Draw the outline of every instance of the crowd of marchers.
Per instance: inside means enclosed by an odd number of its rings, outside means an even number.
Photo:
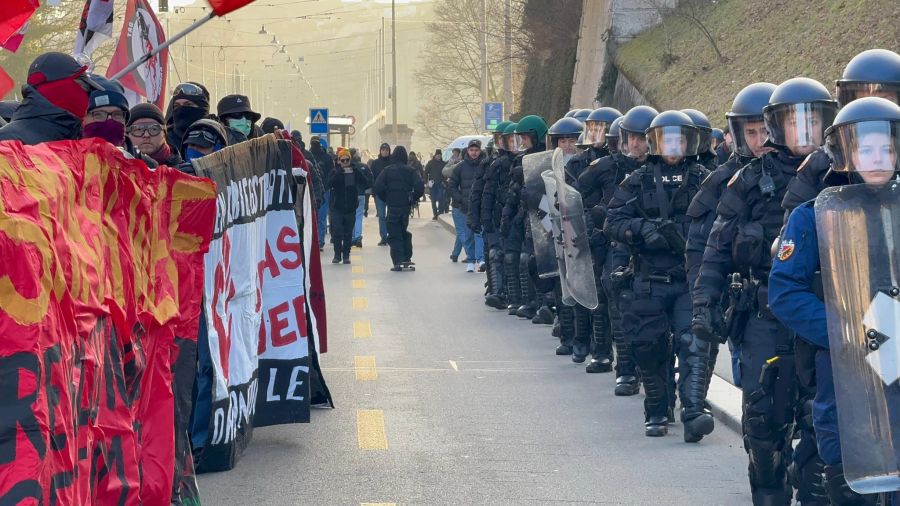
[[[560,342],[555,353],[587,365],[587,373],[615,372],[616,396],[644,395],[644,427],[647,437],[665,436],[678,413],[685,443],[697,443],[715,429],[707,394],[721,343],[728,343],[735,385],[743,391],[743,445],[749,458],[748,473],[754,505],[874,505],[886,499],[857,493],[848,486],[843,470],[836,402],[820,278],[813,200],[825,187],[862,183],[878,186],[900,181],[900,54],[877,48],[853,57],[836,83],[836,97],[820,82],[799,76],[777,85],[758,81],[739,90],[726,117],[728,128],[721,132],[697,109],[658,111],[642,104],[623,113],[611,107],[574,110],[550,125],[534,114],[500,124],[493,133],[493,153],[484,154],[477,139],[444,170],[446,186],[453,189],[454,220],[460,232],[451,259],[456,262],[461,238],[470,262],[484,262],[487,275],[485,304],[536,324],[548,324]],[[530,161],[546,149],[562,155],[564,181],[553,192]],[[596,308],[578,304],[577,283],[567,283],[565,275],[586,277],[593,270]],[[579,241],[592,259],[584,271],[578,271]],[[583,217],[572,217],[570,195],[580,195]],[[559,263],[544,269],[547,256]]]

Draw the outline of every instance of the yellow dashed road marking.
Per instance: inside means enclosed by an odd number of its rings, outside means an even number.
[[[353,309],[358,310],[363,310],[368,309],[368,297],[352,297],[352,305]]]
[[[351,269],[352,273],[356,274],[360,274],[364,273],[364,266],[360,265],[353,265]]]
[[[362,279],[354,279],[356,280],[352,280],[352,285],[354,289],[365,289],[366,287],[366,281]]]
[[[357,262],[358,261],[362,261],[363,259],[362,255],[351,255],[351,261]]]
[[[358,443],[360,449],[367,450],[388,450],[388,445],[385,433],[384,416],[382,410],[357,410],[357,417]]]
[[[372,336],[371,324],[367,321],[358,321],[354,323],[354,338],[371,338]]]
[[[378,377],[378,373],[376,367],[375,358],[371,356],[356,356],[354,359],[356,381],[375,381]]]

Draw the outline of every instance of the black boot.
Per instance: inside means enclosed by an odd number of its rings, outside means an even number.
[[[514,253],[506,253],[504,256],[504,274],[506,282],[507,303],[508,315],[515,316],[518,309],[521,304],[521,292],[520,279],[518,270],[519,264],[519,255]]]
[[[573,353],[572,360],[576,363],[583,363],[590,352],[591,330],[590,311],[586,308],[580,305],[574,306],[575,322],[575,336],[573,344]]]
[[[714,420],[712,414],[706,411],[705,399],[709,374],[709,361],[710,343],[688,333],[681,335],[682,356],[684,360],[680,365],[680,389],[681,403],[683,407],[682,418],[684,425],[684,442],[698,442],[706,435],[710,434],[714,428]]]
[[[632,396],[638,394],[640,391],[640,384],[637,376],[631,375],[625,375],[616,377],[616,384],[614,390],[614,394],[617,396]]]
[[[338,250],[336,248],[332,262],[333,264],[337,264],[341,263],[342,259],[342,253]]]
[[[669,421],[668,415],[668,391],[667,380],[660,374],[659,370],[652,373],[646,374],[642,374],[642,380],[646,396],[644,403],[645,411],[645,435],[649,437],[659,437],[667,435],[667,429]]]
[[[535,315],[532,319],[532,323],[535,324],[549,325],[553,324],[554,320],[554,316],[552,311],[549,306],[545,305],[540,306]]]
[[[560,333],[560,325],[558,317],[555,317],[554,320],[551,335],[553,337],[559,338],[561,334]]]
[[[630,348],[627,344],[623,335],[614,333],[613,336],[616,355],[616,373],[617,377],[614,392],[616,396],[630,396],[638,394],[640,390],[639,378],[630,352]]]
[[[556,354],[561,356],[566,355],[572,355],[573,351],[573,344],[575,336],[575,319],[574,308],[570,306],[560,305],[558,311],[558,317],[560,325],[560,344],[556,350]]]
[[[530,255],[527,253],[521,253],[519,259],[519,282],[522,295],[522,303],[517,310],[516,315],[521,318],[532,319],[536,314],[538,307],[536,300],[537,296],[535,287],[529,271],[529,265]]]
[[[592,332],[592,339],[591,348],[592,358],[586,369],[586,373],[604,373],[612,371],[612,350],[608,312],[608,308],[605,303],[600,303],[598,307],[591,312]]]
[[[504,272],[504,268],[501,255],[493,249],[489,257],[489,270],[488,279],[490,292],[485,299],[485,304],[496,309],[507,309],[507,300],[502,291]]]
[[[832,505],[839,506],[875,506],[877,495],[862,495],[850,489],[843,472],[843,468],[841,465],[835,466],[829,466],[825,465],[825,487]]]

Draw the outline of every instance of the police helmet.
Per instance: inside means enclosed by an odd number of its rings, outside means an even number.
[[[681,111],[669,110],[659,114],[654,118],[646,132],[650,155],[662,156],[676,156],[683,157],[696,155],[700,139],[700,131],[694,124],[690,116]]]
[[[711,134],[712,138],[718,143],[722,143],[725,142],[724,131],[721,129],[717,128],[713,128]]]
[[[506,148],[503,138],[504,132],[511,122],[509,121],[503,121],[498,123],[493,132],[492,135],[495,147],[502,150]]]
[[[610,125],[609,130],[606,134],[607,143],[606,144],[608,150],[611,154],[619,152],[619,147],[620,125],[622,119],[621,117],[614,120]]]
[[[564,117],[574,117],[575,113],[576,113],[580,110],[578,109],[572,109],[565,114]]]
[[[586,137],[584,132],[582,132],[582,133],[578,138],[576,142],[576,147],[581,150],[586,150],[592,145],[586,141],[585,137]]]
[[[622,113],[616,109],[611,107],[603,107],[593,110],[585,121],[586,130],[588,137],[587,141],[596,146],[601,147],[607,142],[606,138],[606,134],[612,122],[616,119],[621,117]]]
[[[543,145],[548,129],[544,119],[536,115],[529,115],[521,118],[516,125],[515,132],[517,140],[517,144],[521,144],[521,136],[530,135],[533,147],[540,150],[540,146]],[[523,151],[526,149],[520,149]]]
[[[576,119],[582,122],[584,122],[591,113],[593,111],[589,109],[580,109],[576,111],[576,113],[572,116]]]
[[[825,148],[832,161],[831,171],[839,172],[891,172],[895,174],[900,170],[900,106],[886,99],[878,97],[865,97],[853,101],[843,108],[835,117],[834,124],[825,131]]]
[[[698,153],[702,153],[710,151],[711,147],[711,138],[712,126],[707,116],[701,111],[694,109],[682,109],[681,111],[690,117],[695,126],[698,130],[700,134]]]
[[[510,123],[503,132],[503,136],[507,150],[514,153],[518,153],[520,150],[515,138],[515,130],[518,124],[514,122],[510,122]]]
[[[645,140],[645,132],[652,122],[655,117],[659,114],[657,110],[648,106],[636,106],[631,109],[623,116],[619,125],[620,132],[619,151],[630,158],[640,159],[648,153],[646,144],[644,143],[641,149],[632,153],[629,147],[629,140],[636,137]]]
[[[753,151],[749,145],[746,136],[747,132],[759,140],[755,145],[762,147],[767,135],[763,121],[763,110],[768,104],[773,92],[778,87],[774,84],[765,82],[757,82],[743,88],[735,97],[730,111],[726,113],[726,117],[732,137],[732,150],[740,156],[749,157],[755,157]],[[756,123],[760,125],[753,125],[745,132],[745,128],[748,123]]]
[[[809,154],[824,142],[824,128],[833,122],[837,109],[837,105],[826,88],[820,82],[804,77],[798,77],[787,80],[776,87],[771,96],[768,105],[762,110],[768,135],[767,143],[785,148],[798,157]]]
[[[557,148],[559,139],[564,138],[579,138],[584,131],[584,126],[581,122],[574,118],[566,118],[564,117],[553,124],[548,130],[547,136],[549,140],[549,146],[553,149]]]
[[[852,58],[845,68],[841,79],[836,81],[836,93],[839,104],[843,107],[860,96],[878,96],[900,104],[900,54],[884,49],[871,49],[862,52]]]

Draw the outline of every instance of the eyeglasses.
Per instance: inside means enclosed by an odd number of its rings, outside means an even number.
[[[90,112],[91,118],[96,122],[100,122],[105,121],[110,118],[116,121],[123,122],[124,124],[126,116],[124,111],[120,111],[109,112],[96,110]]]
[[[140,125],[133,125],[127,129],[127,133],[136,137],[142,137],[146,136],[153,137],[158,135],[162,132],[163,128],[161,125],[155,124],[142,124]]]
[[[201,96],[204,96],[205,94],[203,90],[200,86],[190,83],[180,83],[174,90],[173,95]]]

